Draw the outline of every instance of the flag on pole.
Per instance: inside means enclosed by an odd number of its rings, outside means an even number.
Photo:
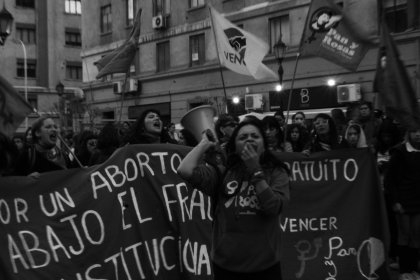
[[[376,37],[380,34],[378,33],[379,21],[379,13],[381,6],[378,0],[343,0],[343,12],[344,18],[351,27],[352,34],[356,36],[356,38],[362,41],[370,44],[374,44]]]
[[[14,88],[14,87],[7,82],[7,80],[0,76],[0,131],[8,136],[12,136],[13,134],[20,125],[27,115],[33,112],[33,109],[25,100]]]
[[[137,50],[137,46],[140,34],[140,27],[141,9],[139,9],[135,18],[131,32],[130,32],[128,40],[126,41],[119,47],[109,54],[105,56],[95,63],[99,71],[96,77],[98,79],[104,76],[115,73],[127,73],[131,65]]]
[[[386,114],[399,121],[404,126],[410,129],[416,129],[420,128],[420,107],[416,97],[416,95],[409,77],[403,64],[399,57],[399,53],[394,41],[388,31],[387,26],[384,20],[382,20],[381,28],[380,45],[377,62],[377,70],[374,85],[374,89],[379,92],[379,97],[386,109]]]
[[[313,55],[322,57],[334,63],[350,70],[355,71],[368,50],[368,46],[354,36],[354,31],[347,21],[343,19],[343,15],[335,4],[328,0],[312,0],[306,21],[301,41],[300,49],[302,56],[309,55]]]
[[[214,31],[218,54],[220,64],[237,73],[249,76],[252,76],[256,79],[272,78],[277,80],[277,75],[272,70],[261,62],[269,50],[269,48],[267,44],[252,34],[236,26],[226,19],[213,8],[210,7],[211,18]]]

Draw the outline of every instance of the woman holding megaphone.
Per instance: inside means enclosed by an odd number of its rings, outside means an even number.
[[[281,279],[280,256],[280,236],[279,217],[286,202],[289,198],[289,180],[287,168],[284,163],[277,159],[268,151],[261,121],[252,119],[240,123],[235,129],[226,147],[227,161],[222,171],[213,165],[206,164],[201,162],[204,154],[210,152],[217,143],[210,140],[207,133],[203,133],[202,140],[185,156],[178,169],[178,173],[195,187],[210,195],[215,203],[212,255],[215,279]]]

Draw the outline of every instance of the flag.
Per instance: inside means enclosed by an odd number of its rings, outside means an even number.
[[[351,30],[356,37],[362,41],[371,44],[375,43],[375,39],[378,35],[379,18],[378,18],[380,7],[378,0],[343,0],[343,8],[344,20],[347,20],[349,26],[351,26]]]
[[[380,44],[377,62],[377,68],[374,86],[375,90],[379,92],[379,97],[384,105],[386,110],[386,114],[399,121],[404,126],[410,129],[416,129],[420,128],[420,107],[416,97],[416,95],[409,77],[403,64],[399,57],[399,52],[387,28],[385,21],[383,19],[381,26]]]
[[[0,132],[1,132],[11,137],[15,131],[26,117],[28,115],[33,112],[33,108],[27,103],[23,97],[19,95],[17,91],[7,81],[7,80],[0,76]]]
[[[115,73],[127,73],[131,65],[137,50],[137,46],[140,34],[140,23],[141,9],[138,10],[136,17],[131,32],[130,32],[128,40],[124,42],[121,46],[116,49],[111,53],[105,56],[95,63],[99,71],[96,77],[98,79],[104,76]]]
[[[256,79],[272,78],[277,79],[277,75],[272,70],[261,62],[269,50],[268,45],[260,39],[244,30],[236,26],[227,20],[214,9],[210,7],[212,26],[214,30],[215,38],[220,64],[237,73],[249,76],[253,76]]]
[[[314,55],[322,57],[334,63],[352,71],[355,71],[368,50],[368,46],[354,36],[354,31],[347,21],[343,19],[343,15],[336,5],[328,0],[312,0],[311,4],[305,24],[300,46],[301,56]]]

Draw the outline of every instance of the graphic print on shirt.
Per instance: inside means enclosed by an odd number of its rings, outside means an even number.
[[[226,183],[226,193],[233,196],[228,199],[224,204],[226,208],[234,207],[238,210],[237,214],[244,215],[255,215],[260,208],[259,201],[256,192],[255,186],[251,184],[247,181],[243,181],[239,192],[236,191],[239,186],[238,181],[234,180]]]

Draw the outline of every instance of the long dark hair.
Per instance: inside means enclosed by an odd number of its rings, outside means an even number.
[[[289,125],[288,126],[286,134],[286,141],[290,142],[292,146],[293,150],[293,152],[300,152],[304,149],[305,145],[308,141],[308,136],[305,128],[301,125],[296,123],[293,123]],[[291,134],[294,129],[297,129],[299,133],[299,137],[297,141],[293,141],[291,137]]]
[[[313,122],[317,122],[315,121],[320,118],[328,120],[329,132],[328,134],[330,143],[334,143],[338,141],[338,134],[337,130],[336,125],[332,117],[327,114],[323,113],[319,113],[321,114],[316,115],[314,119],[313,118]],[[316,128],[315,130],[315,134],[317,134],[316,132]]]
[[[278,131],[276,139],[277,141],[277,147],[275,148],[279,148],[282,149],[282,145],[284,137],[284,134],[279,123],[275,117],[273,116],[267,116],[263,118],[262,123],[263,132],[266,127],[271,128],[273,128],[277,130]]]
[[[147,134],[145,130],[145,119],[147,115],[151,112],[156,114],[160,117],[161,115],[159,111],[155,109],[148,109],[143,112],[137,119],[135,123],[131,128],[131,130],[128,137],[128,143],[133,144],[141,144],[148,143],[152,142],[151,137],[152,136],[147,135]],[[160,135],[161,139],[162,135]]]
[[[232,134],[226,146],[227,158],[227,169],[242,162],[242,160],[236,152],[236,137],[238,136],[239,130],[243,127],[247,125],[251,125],[257,128],[263,139],[264,151],[260,158],[260,164],[263,166],[270,167],[279,166],[283,168],[288,171],[287,166],[279,159],[272,154],[268,149],[267,138],[264,133],[263,128],[263,124],[261,120],[257,119],[248,119],[239,123],[239,124],[235,129]]]

